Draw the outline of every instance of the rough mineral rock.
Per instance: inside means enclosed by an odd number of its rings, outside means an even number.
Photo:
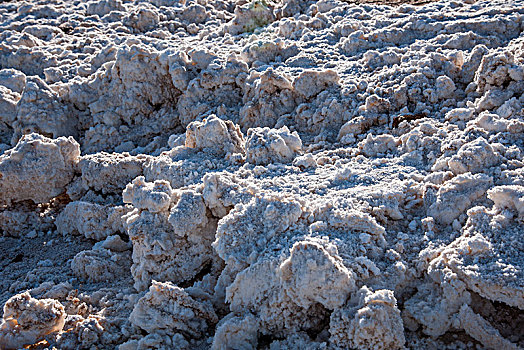
[[[72,234],[79,234],[91,239],[99,241],[117,232],[124,232],[123,223],[121,217],[131,210],[123,206],[104,206],[94,203],[76,201],[68,204],[56,219],[57,231],[63,235]]]
[[[440,336],[447,332],[451,326],[453,317],[460,309],[461,306],[470,302],[470,294],[466,289],[466,285],[457,278],[456,274],[449,274],[437,282],[441,284],[429,282],[418,286],[416,294],[406,302],[405,307],[404,319],[409,324],[409,319],[413,319],[418,324],[422,325],[424,333],[434,337]]]
[[[298,76],[293,82],[293,87],[296,92],[304,97],[309,98],[316,95],[323,90],[328,86],[338,83],[339,77],[337,73],[331,70],[321,71],[323,72],[309,71],[305,71]]]
[[[212,307],[207,303],[197,301],[189,295],[182,289],[168,282],[164,283],[154,281],[145,296],[140,299],[135,306],[130,316],[130,321],[135,325],[150,333],[161,330],[167,332],[179,332],[187,335],[191,337],[197,337],[205,334],[209,326],[217,322],[217,317]]]
[[[483,174],[473,175],[470,173],[466,173],[446,182],[438,191],[436,201],[428,209],[428,214],[433,217],[439,222],[445,224],[450,224],[470,206],[473,201],[485,194],[491,184],[492,178]]]
[[[78,121],[73,111],[66,105],[59,102],[57,94],[39,77],[28,77],[21,98],[16,107],[16,119],[13,124],[15,135],[15,140],[21,136],[33,132],[55,138],[62,136],[72,136],[77,137],[78,133],[77,129]]]
[[[248,130],[246,146],[247,161],[253,164],[260,164],[265,165],[276,162],[281,163],[291,162],[301,150],[302,146],[302,142],[297,132],[291,133],[288,128],[285,126],[280,129],[258,128],[253,128]]]
[[[241,349],[247,349],[256,348],[258,340],[258,325],[257,321],[253,315],[249,314],[241,316],[235,316],[233,313],[221,319],[217,326],[211,349],[218,350],[230,348]]]
[[[451,157],[448,163],[450,170],[456,174],[462,174],[467,172],[476,173],[497,164],[498,162],[498,155],[495,154],[492,147],[482,137],[476,140],[466,144],[461,147],[455,156]]]
[[[211,244],[216,230],[217,220],[213,218],[208,218],[201,194],[191,191],[176,192],[172,194],[174,202],[170,211],[168,211],[172,198],[166,195],[172,191],[168,182],[145,183],[139,176],[128,188],[124,194],[124,201],[131,196],[136,196],[130,200],[143,210],[136,209],[123,217],[125,221],[124,225],[133,245],[133,264],[131,271],[135,280],[135,287],[139,290],[146,289],[154,278],[173,281],[178,283],[188,281],[195,277],[198,273],[216,257],[212,250]]]
[[[127,184],[137,177],[143,174],[143,170],[144,164],[149,157],[139,156],[135,157],[122,154],[110,154],[103,152],[90,155],[85,155],[80,158],[78,166],[81,172],[82,185],[86,190],[91,189],[105,193],[116,193],[120,195],[125,188]]]
[[[161,350],[166,349],[445,349],[524,348],[524,234],[524,0],[395,0],[238,0],[76,0],[30,1],[0,0],[0,304],[5,306],[0,334],[0,348]],[[24,308],[12,306],[29,292]],[[22,311],[16,320],[8,313],[17,308]]]
[[[0,325],[0,347],[3,349],[17,349],[39,342],[47,335],[54,332],[60,332],[64,327],[66,315],[63,305],[56,300],[50,299],[38,299],[32,298],[28,291],[14,296],[9,299],[4,306],[2,322]]]
[[[84,280],[95,282],[106,282],[113,281],[121,277],[129,274],[130,260],[130,254],[116,251],[116,252],[100,247],[90,250],[86,250],[79,253],[74,257],[71,263],[71,268],[74,274]]]
[[[371,133],[366,138],[359,146],[361,149],[362,154],[368,157],[371,157],[379,155],[383,155],[388,152],[395,150],[397,146],[397,142],[393,136],[389,135],[382,135],[374,137]]]
[[[320,304],[314,304],[306,308],[297,305],[283,290],[275,261],[265,260],[256,263],[236,275],[235,279],[227,289],[226,299],[230,304],[230,308],[233,313],[251,312],[256,315],[259,322],[258,331],[262,334],[278,334],[282,336],[295,333],[300,330],[318,330],[320,320],[327,316],[326,310]]]
[[[215,249],[221,258],[226,261],[233,260],[240,262],[254,261],[258,253],[262,250],[267,242],[296,222],[301,214],[300,204],[298,202],[284,198],[275,197],[271,198],[260,197],[254,198],[248,203],[236,206],[226,217],[221,220],[217,229],[215,242],[213,244]],[[253,221],[256,216],[261,221]]]
[[[12,135],[9,125],[12,125],[13,121],[14,121],[16,116],[15,112],[17,103],[20,99],[20,95],[4,86],[0,85],[0,130],[1,134],[0,138],[0,142],[4,144],[10,144]]]
[[[190,349],[189,343],[186,340],[181,334],[177,333],[173,335],[166,334],[160,333],[152,333],[143,337],[139,340],[131,340],[119,346],[118,350],[136,350],[159,349],[163,349],[167,347],[170,347],[178,349]]]
[[[301,242],[294,245],[287,260],[283,262],[280,268],[282,274],[283,286],[293,300],[299,305],[303,307],[307,307],[315,303],[319,303],[330,309],[334,309],[343,305],[351,292],[355,290],[354,279],[353,273],[345,267],[337,257],[330,256],[321,245],[313,243]]]
[[[523,272],[518,251],[523,239],[517,234],[520,224],[514,220],[501,218],[487,211],[485,207],[476,207],[468,210],[468,221],[465,227],[464,234],[449,245],[443,250],[439,257],[430,262],[428,273],[436,280],[444,285],[443,280],[456,273],[455,279],[459,279],[454,288],[464,282],[468,288],[486,298],[496,301],[500,301],[517,308],[524,309],[524,284],[521,278]],[[505,256],[504,262],[498,262],[499,256]],[[477,260],[483,261],[481,265],[477,266]],[[490,231],[484,230],[488,227],[492,227]]]
[[[494,203],[494,207],[498,209],[498,210],[509,209],[516,211],[519,220],[522,221],[524,220],[524,186],[514,185],[512,186],[498,186],[488,191],[488,196]]]
[[[78,143],[71,137],[61,137],[55,140],[33,133],[23,137],[14,148],[0,156],[0,203],[9,205],[13,202],[31,200],[37,203],[45,203],[65,191],[66,185],[72,180],[74,173],[74,167],[78,160],[80,152]]]
[[[191,148],[196,148],[202,150],[208,150],[217,154],[240,153],[245,153],[244,148],[244,142],[242,133],[239,128],[230,121],[223,121],[215,116],[210,116],[202,122],[194,121],[187,126],[186,135],[185,146]]]
[[[460,323],[466,332],[474,338],[480,341],[484,346],[495,349],[500,349],[509,350],[518,349],[518,346],[500,336],[500,334],[497,329],[492,326],[484,319],[479,315],[474,313],[472,309],[469,306],[465,305],[461,309],[459,315]]]
[[[0,84],[6,88],[20,95],[23,91],[26,83],[26,75],[18,70],[8,68],[0,70]]]
[[[379,290],[373,293],[365,287],[359,291],[359,304],[355,307],[350,307],[346,306],[336,310],[331,316],[330,323],[330,327],[331,341],[337,346],[341,348],[376,349],[399,349],[403,347],[405,342],[403,325],[393,292],[389,290]]]
[[[146,209],[153,213],[163,211],[168,209],[171,203],[172,189],[170,185],[167,181],[156,181],[152,183],[145,182],[145,178],[141,176],[133,180],[132,184],[127,185],[123,193],[123,199],[125,203],[131,203],[135,208],[142,209]]]

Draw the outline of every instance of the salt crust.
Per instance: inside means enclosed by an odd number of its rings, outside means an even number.
[[[64,192],[67,184],[71,181],[74,174],[74,167],[79,159],[80,152],[78,143],[71,137],[62,137],[54,140],[34,133],[23,137],[14,148],[0,156],[0,192],[0,203],[8,205],[17,201],[31,200],[36,203],[45,203]]]
[[[5,304],[0,332],[0,348],[18,348],[45,340],[54,348],[187,349],[251,349],[260,346],[271,349],[397,349],[424,346],[518,349],[524,341],[501,326],[498,309],[507,311],[507,329],[524,311],[522,224],[524,220],[523,125],[524,61],[522,3],[495,2],[463,3],[444,1],[419,7],[356,6],[332,0],[236,3],[219,1],[133,2],[102,0],[83,3],[26,4],[10,3],[0,5],[0,206],[0,233],[28,240],[45,233],[62,240],[91,240],[92,248],[78,252],[70,262],[71,275],[58,277],[51,272],[52,260],[39,262],[27,280],[46,281],[27,292],[11,287],[13,295]],[[476,344],[440,343],[459,330],[465,332]]]
[[[60,332],[64,327],[66,315],[64,308],[57,300],[51,299],[38,299],[32,298],[28,291],[14,296],[9,299],[4,306],[2,323],[0,325],[0,346],[7,349],[12,348],[19,348],[36,343],[43,339],[45,335],[55,332]]]

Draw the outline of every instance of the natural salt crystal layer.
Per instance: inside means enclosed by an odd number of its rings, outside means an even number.
[[[160,0],[10,1],[0,3],[0,305],[0,350],[21,348],[142,350],[149,349],[524,349],[524,162],[524,1],[439,1],[416,6],[405,0],[394,6],[330,0],[235,1],[229,0]]]

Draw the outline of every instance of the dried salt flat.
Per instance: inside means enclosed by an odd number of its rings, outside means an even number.
[[[11,1],[0,3],[0,303],[4,304],[0,329],[0,348],[103,349],[417,349],[524,348],[524,278],[523,274],[524,170],[524,1],[439,1],[416,6],[405,3],[394,6],[333,0],[307,1],[139,1],[104,0],[87,2],[54,0],[25,2]]]

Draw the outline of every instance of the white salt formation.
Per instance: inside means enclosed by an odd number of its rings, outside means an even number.
[[[0,192],[0,203],[9,205],[14,202],[30,200],[36,203],[45,203],[64,192],[66,186],[74,176],[74,168],[78,161],[80,152],[78,143],[71,137],[67,138],[63,137],[53,140],[33,133],[21,138],[17,145],[0,156]]]
[[[11,297],[5,304],[3,310],[3,318],[0,327],[0,346],[4,349],[16,349],[39,342],[47,335],[54,332],[61,332],[64,326],[66,315],[63,305],[56,300],[50,299],[45,299],[39,300],[31,297],[28,291]]]
[[[331,340],[336,347],[345,348],[385,349],[402,348],[405,342],[403,331],[403,324],[400,316],[400,312],[396,306],[396,300],[391,290],[379,290],[373,293],[364,287],[359,292],[360,303],[357,307],[345,309],[339,309],[331,315],[330,326]]]
[[[273,163],[287,163],[293,160],[296,154],[301,150],[302,144],[299,136],[296,132],[290,133],[286,125],[280,129],[258,128],[252,128],[248,130],[246,145],[247,161],[252,164],[267,165]]]
[[[391,7],[386,1],[297,0],[259,1],[152,0],[26,1],[13,0],[0,3],[0,272],[0,349],[266,349],[524,349],[524,1],[442,1],[413,5],[422,1],[403,0]]]

